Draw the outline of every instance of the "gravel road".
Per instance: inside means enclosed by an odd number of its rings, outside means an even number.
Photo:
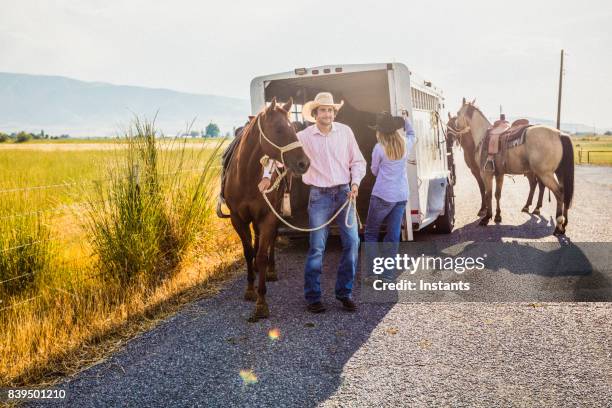
[[[323,278],[326,313],[317,316],[305,312],[302,296],[303,274],[306,242],[297,240],[279,251],[277,262],[281,280],[268,284],[271,317],[254,324],[246,323],[253,304],[241,301],[246,279],[230,281],[220,295],[188,305],[181,312],[129,342],[125,348],[108,359],[66,381],[58,387],[67,391],[67,401],[31,404],[88,407],[128,406],[276,407],[343,406],[456,406],[612,407],[612,303],[361,303],[357,313],[343,312],[333,297],[335,270],[339,258],[338,241],[331,240],[326,256]],[[529,189],[525,178],[507,179],[502,199],[503,223],[483,228],[475,224],[479,202],[476,184],[462,162],[458,164],[456,232],[448,236],[417,234],[417,241],[437,240],[446,245],[468,240],[500,242],[515,241],[558,242],[552,235],[555,202],[545,202],[541,218],[520,212]],[[574,242],[611,242],[612,168],[577,167],[574,207],[570,212],[568,236]],[[279,329],[271,337],[270,329]]]

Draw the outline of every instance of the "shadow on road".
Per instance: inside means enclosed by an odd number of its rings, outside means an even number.
[[[306,311],[303,296],[303,266],[308,243],[298,240],[277,252],[277,267],[280,281],[268,283],[268,300],[272,316],[255,323],[246,322],[254,304],[242,300],[246,282],[246,275],[232,282],[217,296],[194,303],[153,330],[130,342],[126,348],[106,361],[82,373],[65,385],[68,397],[63,403],[73,406],[283,406],[312,407],[325,400],[337,390],[341,383],[343,367],[355,352],[360,349],[394,304],[362,304],[356,313],[345,312],[335,299],[333,289],[341,246],[336,237],[329,240],[322,279],[323,301],[327,308],[326,313],[314,315]],[[360,284],[357,276],[355,283],[355,297],[359,300]]]

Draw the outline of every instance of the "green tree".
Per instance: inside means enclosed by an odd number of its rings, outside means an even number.
[[[9,135],[4,133],[0,132],[0,143],[7,142],[9,139]]]
[[[218,137],[220,133],[220,130],[218,126],[214,123],[210,122],[206,127],[206,137]]]
[[[32,135],[23,131],[20,131],[16,136],[16,141],[17,143],[21,143],[26,142],[32,139]]]

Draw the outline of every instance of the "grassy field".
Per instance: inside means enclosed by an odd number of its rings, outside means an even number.
[[[575,149],[575,160],[576,164],[585,164],[604,165],[608,166],[612,165],[612,136],[595,135],[591,136],[572,137]]]
[[[121,137],[108,137],[84,138],[70,137],[72,138],[54,139],[33,139],[26,142],[20,143],[12,141],[8,141],[0,143],[0,146],[13,146],[33,144],[79,144],[86,143],[105,144],[126,143]],[[181,141],[190,144],[200,144],[213,142],[213,143],[218,141],[223,138],[203,138],[199,137],[193,138],[190,137],[186,138],[164,137],[159,140],[165,140]]]
[[[229,224],[217,219],[213,212],[218,183],[219,163],[219,144],[213,141],[197,142],[177,140],[160,143],[143,137],[138,143],[125,140],[116,145],[104,141],[97,150],[91,140],[86,142],[89,148],[56,150],[45,148],[49,143],[2,144],[0,150],[0,328],[0,387],[39,384],[54,380],[58,375],[71,373],[99,357],[120,338],[127,338],[178,307],[185,299],[192,299],[210,290],[207,282],[226,273],[234,265],[240,251],[239,243]],[[78,145],[78,141],[63,141],[57,144]]]

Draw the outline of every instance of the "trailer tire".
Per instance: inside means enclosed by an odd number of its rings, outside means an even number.
[[[445,205],[444,214],[439,216],[434,223],[434,232],[442,234],[447,234],[451,233],[454,227],[455,219],[455,207],[453,185],[449,183],[447,186],[445,196]]]

